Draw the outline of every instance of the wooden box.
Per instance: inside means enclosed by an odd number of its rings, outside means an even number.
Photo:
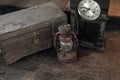
[[[52,32],[59,26],[67,23],[67,19],[66,14],[61,11],[54,3],[50,2],[48,3],[44,3],[46,4],[41,5],[26,9],[15,12],[0,16],[0,51],[2,54],[7,64],[10,64],[15,62],[23,57],[45,49],[49,48],[53,46],[52,41],[53,41],[53,37]]]

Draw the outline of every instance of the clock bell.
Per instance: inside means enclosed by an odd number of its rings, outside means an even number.
[[[104,35],[104,31],[106,26],[107,16],[104,12],[103,14],[103,9],[100,7],[103,5],[99,4],[100,3],[96,0],[71,0],[71,22],[72,30],[76,33],[79,40],[79,45],[85,47],[94,49],[102,51],[104,50],[105,40]]]

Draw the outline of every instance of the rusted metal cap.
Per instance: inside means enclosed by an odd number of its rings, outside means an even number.
[[[66,33],[70,31],[71,31],[71,27],[68,23],[67,25],[63,25],[58,27],[59,32]]]

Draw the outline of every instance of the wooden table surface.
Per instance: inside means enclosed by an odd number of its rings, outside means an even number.
[[[110,0],[110,3],[108,15],[111,16],[120,16],[120,0]]]
[[[5,65],[4,60],[3,60],[0,55],[0,80],[120,80],[120,33],[116,32],[112,33],[106,33],[106,43],[105,52],[103,53],[97,53],[93,51],[91,51],[85,48],[79,48],[78,51],[78,58],[77,62],[73,63],[62,64],[57,60],[56,53],[53,48],[35,54],[27,57],[25,57],[14,64],[13,64],[9,66]]]

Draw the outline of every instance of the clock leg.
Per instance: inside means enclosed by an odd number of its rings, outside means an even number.
[[[71,10],[71,21],[72,31],[76,32],[75,31],[75,26],[76,28],[75,24],[76,25],[75,12],[74,10]]]
[[[98,50],[103,51],[104,51],[105,44],[104,31],[106,26],[106,22],[104,21],[102,21],[100,27],[100,33],[96,44],[98,49]]]

